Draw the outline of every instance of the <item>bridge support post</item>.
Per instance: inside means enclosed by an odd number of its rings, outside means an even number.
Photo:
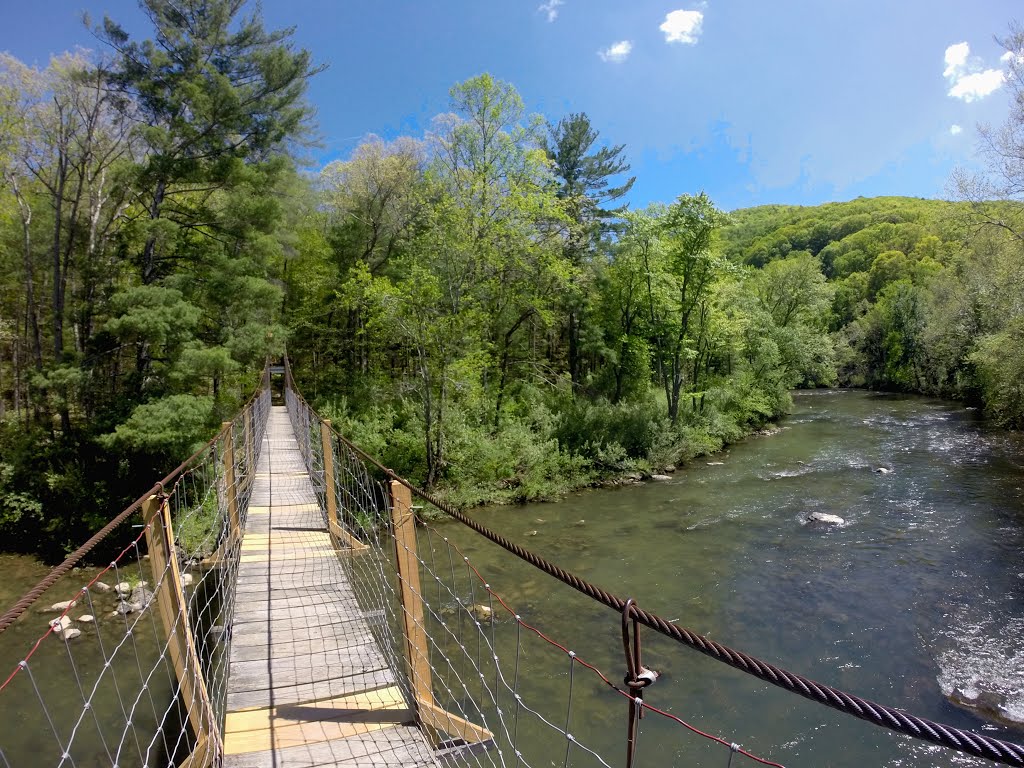
[[[340,547],[343,543],[351,552],[358,552],[368,549],[367,545],[354,536],[343,526],[338,523],[337,490],[335,467],[335,457],[332,445],[332,426],[330,420],[324,419],[321,423],[320,427],[325,483],[325,506],[330,536],[336,547]]]
[[[165,497],[151,496],[143,503],[142,511],[146,526],[145,533],[154,585],[154,605],[168,638],[167,651],[179,684],[180,696],[188,714],[188,719],[196,738],[196,745],[192,753],[182,765],[191,768],[205,768],[213,763],[222,746],[218,723],[204,679],[190,623],[175,546],[170,511]]]
[[[399,579],[407,669],[418,718],[434,748],[478,744],[487,748],[494,739],[490,731],[451,713],[436,704],[433,694],[428,638],[425,626],[415,523],[410,490],[400,482],[392,479],[390,486],[392,501],[392,519],[396,552],[396,568]],[[441,734],[447,734],[447,741]]]
[[[230,535],[233,540],[240,540],[242,534],[237,499],[237,490],[236,486],[233,435],[233,429],[232,422],[223,422],[222,427],[225,432],[225,438],[223,454],[223,464],[226,487],[226,498]]]
[[[245,461],[245,469],[246,475],[244,482],[247,489],[254,483],[255,477],[255,468],[254,464],[255,448],[254,437],[252,427],[252,409],[256,401],[243,411],[244,429]]]

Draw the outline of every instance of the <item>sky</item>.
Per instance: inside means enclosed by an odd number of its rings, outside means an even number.
[[[875,195],[946,196],[954,167],[977,167],[978,123],[1000,124],[1009,112],[1000,38],[1015,19],[1024,22],[1024,3],[1014,0],[566,0],[262,0],[262,11],[267,27],[295,26],[294,41],[327,68],[310,83],[309,98],[316,106],[321,145],[310,159],[320,163],[345,158],[366,134],[423,136],[435,115],[448,111],[449,87],[485,71],[516,86],[528,109],[553,122],[571,112],[586,112],[605,143],[624,146],[637,181],[628,200],[635,207],[703,190],[724,210],[773,203],[808,205]],[[0,48],[31,64],[45,66],[50,55],[80,47],[101,47],[81,21],[84,11],[96,22],[107,13],[136,37],[150,34],[135,0],[0,0]]]

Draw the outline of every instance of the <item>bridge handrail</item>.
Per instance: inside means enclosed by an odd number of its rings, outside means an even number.
[[[310,406],[295,385],[289,361],[285,358],[285,385],[299,401],[329,429],[340,443],[380,471],[390,480],[401,484],[414,495],[530,565],[605,606],[638,622],[664,636],[742,672],[840,712],[901,734],[1005,765],[1024,766],[1024,746],[913,715],[901,709],[880,704],[818,682],[717,642],[651,612],[638,608],[633,601],[624,599],[595,585],[488,528],[444,501],[414,485],[348,440]]]
[[[0,617],[0,635],[11,626],[52,586],[113,531],[133,515],[141,511],[143,503],[152,496],[171,486],[184,471],[198,458],[203,455],[215,444],[222,440],[234,424],[234,420],[225,423],[217,433],[174,469],[140,496],[89,539],[50,571],[45,577],[29,590]],[[269,387],[270,366],[268,361],[264,367],[260,385],[236,414],[235,419],[250,408],[258,397]]]

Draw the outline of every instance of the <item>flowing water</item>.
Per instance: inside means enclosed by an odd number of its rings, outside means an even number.
[[[970,698],[985,690],[1005,720],[1024,720],[1024,438],[986,429],[974,413],[951,402],[839,390],[796,394],[794,412],[775,436],[754,438],[674,474],[671,479],[636,487],[579,493],[559,503],[479,510],[480,521],[596,584],[711,638],[818,681],[914,714],[1013,741],[1024,742],[1024,728],[1001,725],[951,704],[945,697],[956,689]],[[643,630],[645,663],[665,673],[645,698],[696,726],[788,766],[990,765],[896,735],[776,689]],[[621,682],[625,669],[618,617],[454,524],[441,527],[523,617]],[[577,670],[570,730],[619,765],[624,751],[627,703]],[[637,758],[640,765],[726,765],[729,753],[650,713],[642,722]],[[526,701],[533,685],[543,699],[565,701],[569,665],[554,661],[522,686]],[[561,765],[566,741],[544,727],[534,729],[550,764]],[[805,522],[811,511],[842,516],[839,527]],[[569,764],[598,764],[576,748]],[[499,639],[500,653],[515,651]]]
[[[954,404],[920,398],[824,391],[796,394],[794,412],[777,435],[752,439],[673,474],[671,480],[618,489],[580,492],[559,503],[477,510],[478,520],[601,586],[702,634],[813,679],[918,715],[1024,743],[1024,728],[1001,724],[949,703],[946,694],[988,692],[1006,720],[1024,719],[1024,437],[986,429],[974,413]],[[990,764],[892,734],[760,682],[643,629],[645,663],[663,674],[645,699],[696,726],[787,766],[958,766]],[[565,765],[584,766],[601,764],[578,744],[594,749],[611,765],[623,765],[627,703],[587,671],[538,638],[523,636],[514,621],[498,620],[488,628],[507,671],[516,654],[523,702],[574,733],[573,744],[523,710],[516,739],[532,766]],[[468,555],[491,585],[523,618],[620,682],[625,671],[619,617],[453,523],[439,528]],[[729,752],[652,713],[642,719],[637,765],[727,765]],[[44,628],[47,616],[33,614],[0,637],[3,678]],[[0,561],[0,594],[5,608],[45,570],[25,558],[2,557]],[[44,603],[67,598],[90,574],[72,574],[64,590],[51,590]],[[846,522],[835,527],[806,523],[814,511],[840,515]],[[0,725],[15,736],[30,721],[4,716]],[[495,682],[500,707],[509,716],[517,705]],[[14,755],[10,765],[35,765],[32,754]],[[469,585],[466,597],[479,600],[481,593]],[[514,754],[505,750],[505,765],[516,765]],[[434,546],[423,557],[445,556]],[[753,765],[737,755],[733,766]],[[572,710],[564,709],[572,685]]]

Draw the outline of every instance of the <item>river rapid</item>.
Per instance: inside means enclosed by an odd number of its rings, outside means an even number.
[[[697,461],[664,480],[616,489],[579,492],[558,503],[476,509],[476,519],[598,585],[711,638],[803,675],[913,714],[1023,743],[1024,728],[998,722],[947,701],[955,690],[968,699],[983,693],[1007,721],[1024,717],[1024,436],[988,429],[973,411],[943,401],[851,391],[797,392],[794,411],[776,435],[752,438],[719,455]],[[645,699],[696,726],[787,766],[964,766],[989,764],[887,732],[791,695],[643,630],[645,663],[663,674]],[[526,620],[620,682],[625,671],[618,616],[511,556],[457,524],[440,524],[437,530],[461,548],[492,586]],[[548,713],[612,766],[624,764],[627,703],[577,664],[571,675],[566,658],[536,638],[522,639],[514,622],[500,619],[490,627],[497,651],[507,663],[518,652],[522,701]],[[641,721],[636,765],[727,765],[729,752],[652,713]],[[518,740],[531,766],[563,766],[567,742],[558,732],[522,714]],[[5,608],[46,571],[28,558],[4,556],[0,558],[0,594]],[[3,678],[44,628],[49,616],[32,613],[0,638]],[[65,599],[92,574],[87,569],[44,596],[45,603]],[[577,745],[569,751],[569,766],[603,764]],[[841,516],[841,526],[807,523],[813,511]],[[10,765],[35,765],[31,755],[14,755]],[[572,711],[564,711],[569,684],[573,685]],[[505,765],[517,764],[513,753],[505,751]],[[733,766],[754,765],[737,755]],[[513,707],[508,697],[501,704],[507,715]]]

